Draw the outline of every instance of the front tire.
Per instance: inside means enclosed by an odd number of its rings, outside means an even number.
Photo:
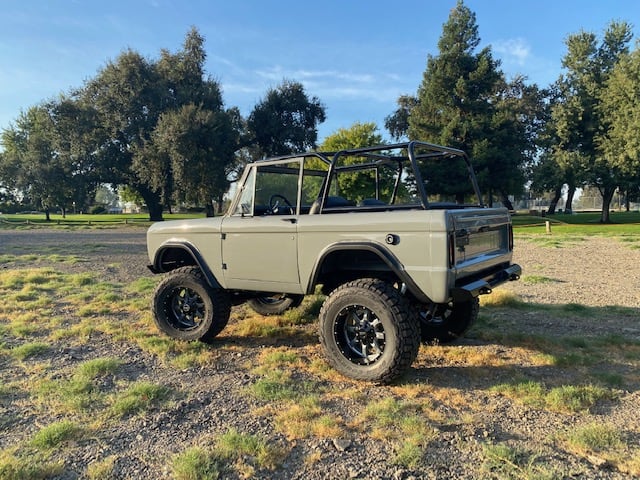
[[[424,343],[430,343],[437,342],[443,344],[450,343],[463,336],[470,327],[474,324],[477,319],[479,311],[479,302],[478,298],[473,298],[472,300],[464,302],[453,302],[446,304],[435,304],[419,305],[419,314],[420,320],[421,338]]]
[[[408,302],[391,284],[378,279],[360,279],[343,284],[335,289],[324,302],[320,314],[320,340],[328,363],[343,375],[353,379],[386,383],[400,376],[414,361],[418,353],[420,342],[418,319]]]
[[[229,319],[231,308],[231,302],[228,294],[223,290],[211,288],[204,278],[200,269],[196,267],[184,267],[172,271],[161,281],[154,292],[152,308],[155,323],[160,330],[172,338],[186,341],[199,340],[205,342],[210,341],[224,329]]]
[[[247,303],[254,311],[264,316],[279,315],[290,309],[298,307],[301,303],[304,297],[303,295],[276,294],[276,295],[253,298],[248,300]]]

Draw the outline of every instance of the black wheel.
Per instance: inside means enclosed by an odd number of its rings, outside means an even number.
[[[437,304],[419,305],[419,315],[422,341],[426,343],[436,342],[441,343],[449,343],[464,335],[464,334],[475,322],[478,316],[479,308],[479,302],[477,298],[466,302],[460,302],[444,304]]]
[[[254,311],[262,315],[268,316],[271,315],[280,315],[289,309],[298,307],[301,303],[304,297],[303,295],[275,294],[276,295],[253,298],[248,300],[247,303]]]
[[[335,289],[327,298],[322,306],[319,318],[320,340],[328,362],[338,371],[344,375],[353,379],[380,382],[388,382],[401,375],[414,361],[418,353],[420,342],[418,321],[415,311],[397,289],[382,280],[374,279],[360,279],[343,284]]]
[[[293,206],[285,196],[279,194],[275,194],[270,197],[269,204],[269,208],[270,212],[274,214],[279,213],[280,203],[281,199],[288,209],[288,214],[294,214],[295,210]]]
[[[160,330],[175,339],[189,341],[193,340],[210,341],[224,329],[230,316],[231,304],[229,296],[225,291],[211,288],[204,278],[200,269],[193,267],[184,267],[172,271],[160,282],[154,293],[152,308],[155,322]]]

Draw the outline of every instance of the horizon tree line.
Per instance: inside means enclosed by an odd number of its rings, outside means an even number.
[[[151,220],[161,220],[163,211],[180,204],[204,207],[211,216],[246,162],[259,158],[318,149],[318,125],[326,120],[326,109],[318,97],[308,95],[301,83],[289,79],[270,89],[245,119],[237,107],[225,107],[220,86],[204,69],[206,57],[203,38],[195,27],[187,33],[181,50],[173,53],[163,49],[157,59],[147,59],[130,49],[111,61],[81,87],[30,108],[0,135],[0,203],[30,203],[45,211],[89,205],[99,185],[110,184],[130,198],[138,198],[147,206]],[[397,109],[385,118],[384,126],[393,140],[414,139],[463,149],[471,156],[482,191],[490,205],[496,200],[513,209],[510,199],[529,191],[550,195],[549,213],[553,213],[564,189],[567,193],[566,209],[570,211],[577,188],[594,187],[603,195],[601,222],[610,222],[610,204],[616,191],[623,191],[627,202],[640,198],[640,48],[631,49],[632,32],[629,23],[612,20],[601,38],[584,30],[567,37],[562,73],[554,83],[542,89],[522,76],[507,80],[489,46],[479,49],[480,41],[475,14],[459,0],[443,27],[436,55],[428,55],[423,78],[414,95],[404,94],[397,99]],[[347,147],[359,147],[364,140],[384,142],[374,123],[356,123],[325,138],[326,146],[351,142]],[[445,169],[432,174],[443,190],[462,198],[468,194],[462,173]]]

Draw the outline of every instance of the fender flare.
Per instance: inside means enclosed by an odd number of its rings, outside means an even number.
[[[195,263],[201,270],[208,284],[213,288],[218,289],[222,289],[222,286],[210,269],[197,247],[190,242],[182,240],[168,240],[161,245],[157,250],[154,256],[154,260],[152,265],[149,265],[149,269],[155,273],[165,273],[168,271],[162,267],[162,259],[165,251],[172,249],[179,249],[187,252],[193,259]]]
[[[313,267],[307,289],[307,294],[312,294],[319,277],[322,266],[328,256],[337,251],[366,251],[374,254],[391,270],[406,287],[416,299],[424,303],[430,302],[429,298],[424,294],[405,270],[403,265],[392,252],[391,252],[384,246],[375,242],[347,241],[332,244],[324,248],[321,252]]]

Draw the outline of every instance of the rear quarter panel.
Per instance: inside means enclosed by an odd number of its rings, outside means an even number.
[[[449,283],[448,278],[447,224],[445,210],[407,210],[403,211],[335,213],[328,214],[301,216],[298,222],[298,244],[300,277],[307,288],[317,260],[325,249],[331,245],[342,242],[371,242],[383,246],[397,258],[404,269],[424,293],[435,301],[445,301],[448,296]],[[398,243],[391,245],[386,243],[385,239],[390,234],[395,235]]]

